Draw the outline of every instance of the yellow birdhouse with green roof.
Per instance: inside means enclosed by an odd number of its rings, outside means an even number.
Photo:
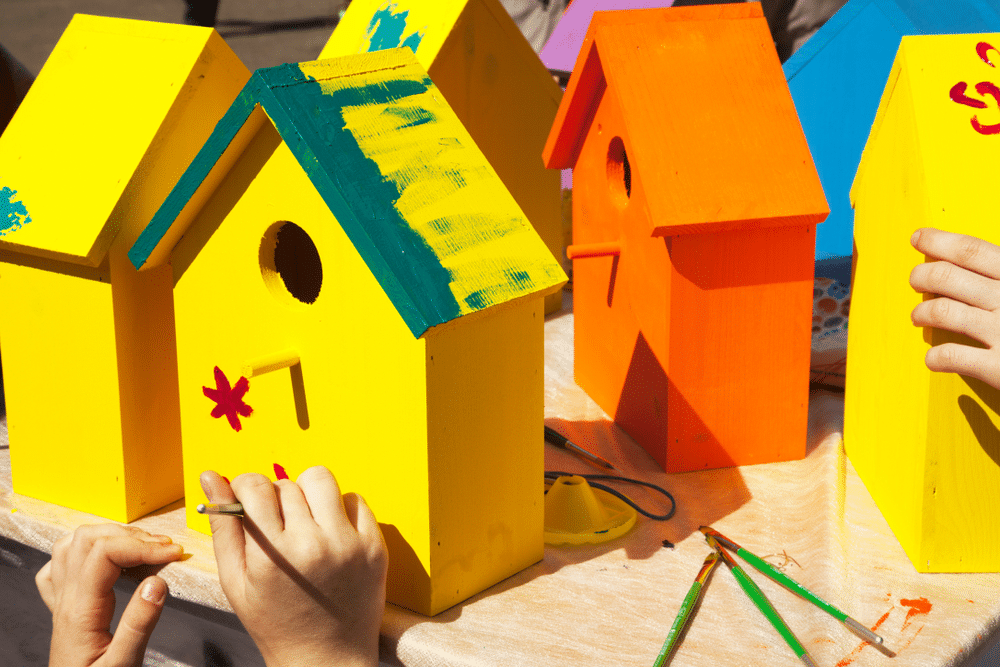
[[[74,16],[0,140],[0,333],[14,491],[118,521],[130,521],[182,497],[180,433],[173,334],[172,275],[168,266],[138,275],[126,256],[129,249],[250,75],[213,29],[79,15]]]
[[[279,463],[293,479],[306,468],[323,463],[335,473],[343,491],[361,492],[382,524],[390,554],[388,601],[427,614],[436,614],[542,558],[543,506],[543,303],[567,278],[479,149],[409,50],[399,49],[257,70],[130,252],[133,263],[144,272],[172,269],[188,518],[189,526],[208,533],[208,520],[194,511],[200,471],[211,468],[229,477],[250,471],[268,473]]]
[[[1000,392],[978,380],[956,374],[931,372],[923,361],[929,347],[947,342],[980,345],[968,337],[937,329],[913,327],[909,314],[924,298],[908,285],[911,269],[926,259],[908,243],[916,228],[931,227],[980,237],[998,245],[1000,234],[991,197],[996,190],[995,156],[1000,147],[1000,34],[903,37],[853,185],[855,256],[847,363],[844,437],[846,452],[915,568],[921,572],[1000,572],[1000,444]]]
[[[499,0],[353,0],[318,57],[327,58],[408,46],[475,141],[553,255],[561,260],[564,256],[560,173],[545,168],[541,155],[561,98],[561,90]],[[561,294],[555,292],[546,299],[546,313],[561,308]]]

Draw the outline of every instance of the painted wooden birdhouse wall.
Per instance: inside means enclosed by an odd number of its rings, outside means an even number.
[[[850,0],[784,64],[784,71],[818,172],[830,204],[831,214],[817,231],[816,258],[820,263],[816,271],[826,272],[826,262],[836,266],[838,258],[849,258],[852,253],[854,215],[850,205],[849,191],[901,38],[905,35],[988,32],[1000,29],[1000,0],[959,0],[951,2],[915,2],[904,0]]]
[[[268,472],[279,462],[293,478],[311,465],[327,465],[345,490],[362,492],[382,524],[390,554],[388,600],[426,614],[436,614],[542,558],[543,300],[565,282],[565,275],[409,49],[396,49],[257,71],[131,252],[136,267],[173,265],[186,492],[189,499],[199,497],[198,473],[210,467],[229,477],[248,471]],[[207,533],[209,523],[188,503],[188,525]]]
[[[577,383],[669,472],[795,459],[804,456],[815,226],[826,213],[825,203],[759,3],[595,13],[544,153],[549,168],[574,167],[573,244],[567,253],[574,261],[575,373]]]
[[[3,367],[14,491],[118,521],[129,521],[181,498],[181,453],[169,266],[139,276],[125,254],[250,75],[213,29],[78,15],[72,19],[0,141],[0,337],[3,341]]]
[[[926,259],[908,243],[915,229],[929,226],[1000,242],[990,193],[995,191],[995,170],[991,164],[1000,138],[1000,78],[994,65],[1000,60],[1000,33],[973,35],[903,37],[850,195],[855,208],[855,265],[848,347],[844,437],[846,452],[915,568],[922,572],[969,572],[1000,571],[1000,518],[993,509],[1000,503],[1000,392],[973,378],[929,371],[923,360],[929,347],[949,342],[980,346],[968,337],[936,329],[912,327],[910,312],[923,298],[909,287],[910,270]]]
[[[498,0],[353,0],[319,57],[326,58],[405,46],[411,49],[553,254],[560,261],[564,256],[560,174],[546,169],[539,157],[561,97],[560,89]],[[553,293],[546,299],[546,313],[561,308],[561,294]]]

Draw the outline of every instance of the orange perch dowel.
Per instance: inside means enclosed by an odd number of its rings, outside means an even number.
[[[621,243],[617,241],[601,243],[579,244],[567,246],[566,253],[568,259],[572,260],[584,258],[612,256],[618,256],[621,252]]]

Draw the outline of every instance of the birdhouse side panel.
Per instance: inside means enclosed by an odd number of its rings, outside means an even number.
[[[181,438],[173,300],[173,276],[171,267],[165,264],[144,272],[137,272],[127,257],[127,235],[120,235],[115,241],[109,254],[109,267],[111,276],[122,434],[122,447],[125,465],[128,507],[127,512],[130,521],[183,497]]]
[[[815,225],[683,235],[670,239],[671,289],[669,300],[671,331],[669,361],[671,392],[668,408],[667,472],[675,472],[799,459],[805,456],[811,327]]]
[[[427,336],[429,472],[433,588],[429,613],[436,614],[540,560],[543,555],[543,487],[539,484],[544,468],[543,423],[544,387],[544,305],[540,295],[463,320]]]
[[[1000,126],[999,102],[984,91],[995,90],[1000,78],[994,66],[1000,58],[1000,34],[904,37],[914,109],[921,140],[921,157],[927,168],[925,203],[929,225],[1000,243],[995,221],[984,207],[981,194],[995,189],[991,158]],[[1000,500],[1000,392],[980,381],[955,374],[941,374],[929,372],[928,422],[925,479],[924,553],[920,567],[932,571],[1000,571],[1000,518],[990,511]],[[925,330],[931,346],[952,343],[977,347],[982,344],[964,335],[936,329]]]
[[[427,461],[427,416],[424,341],[413,336],[287,147],[264,135],[252,142],[197,218],[174,254],[194,258],[177,278],[175,298],[186,495],[190,499],[202,498],[197,475],[209,467],[231,478],[245,472],[271,473],[274,463],[280,463],[293,479],[311,465],[326,465],[336,476],[343,492],[361,492],[379,520],[403,537],[399,543],[411,551],[412,578],[427,577],[430,570]],[[197,530],[208,533],[208,523],[188,505],[188,524]],[[413,607],[402,600],[390,589],[389,600]]]
[[[855,213],[855,253],[846,375],[844,440],[846,453],[912,562],[919,568],[923,559],[921,545],[925,496],[925,469],[928,454],[927,437],[931,408],[930,377],[923,360],[929,345],[922,332],[911,325],[910,312],[922,299],[908,284],[910,270],[924,259],[908,242],[913,230],[927,223],[926,183],[908,73],[890,79],[880,111],[881,119],[869,139],[852,191]]]
[[[920,563],[916,564],[918,571],[937,572],[1000,572],[1000,517],[993,511],[1000,503],[1000,391],[977,379],[952,373],[931,375],[929,387],[929,412],[925,466],[922,488],[924,501],[923,546]],[[978,345],[964,335],[934,329],[929,331],[932,345],[951,343]]]
[[[126,488],[112,292],[108,272],[88,271],[86,277],[57,272],[51,262],[38,267],[7,263],[0,265],[0,336],[4,348],[3,373],[14,492],[118,521],[128,521]]]

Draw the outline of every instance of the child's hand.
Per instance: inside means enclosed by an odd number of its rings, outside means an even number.
[[[275,483],[260,474],[242,474],[230,485],[216,473],[208,470],[200,478],[210,503],[243,502],[245,518],[217,515],[210,517],[221,585],[234,610],[257,645],[269,667],[328,665],[378,665],[378,632],[384,610],[387,557],[380,529],[370,509],[356,493],[342,496],[332,473],[321,465],[304,471],[295,482],[285,479]]]
[[[927,228],[916,230],[911,239],[913,246],[933,260],[916,266],[910,274],[910,284],[917,292],[941,295],[921,303],[911,313],[914,326],[930,326],[966,335],[985,344],[986,348],[950,343],[934,346],[926,353],[925,362],[931,371],[953,372],[979,379],[1000,389],[1000,248],[978,238]]]
[[[75,667],[79,666],[126,667],[142,665],[147,642],[160,615],[167,592],[166,583],[159,576],[150,576],[143,581],[126,607],[113,637],[109,629],[115,607],[114,584],[125,568],[146,564],[159,565],[178,560],[183,554],[182,547],[171,543],[170,537],[153,535],[134,527],[108,524],[83,526],[53,544],[52,559],[36,574],[36,583],[43,600],[54,615],[49,667]]]

